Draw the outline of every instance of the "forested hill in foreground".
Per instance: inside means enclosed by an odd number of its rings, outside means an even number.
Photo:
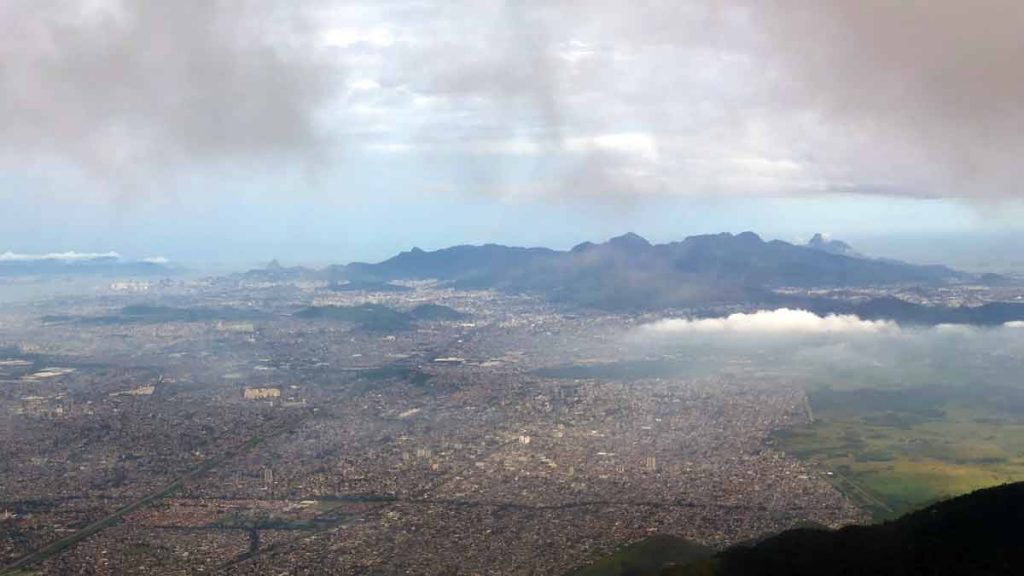
[[[1024,574],[1024,483],[1015,483],[982,490],[938,503],[918,511],[879,525],[846,527],[838,530],[812,529],[790,530],[751,545],[736,546],[713,555],[684,540],[661,536],[628,547],[618,554],[575,572],[572,576],[819,576],[828,575],[899,576],[920,575],[951,576]]]

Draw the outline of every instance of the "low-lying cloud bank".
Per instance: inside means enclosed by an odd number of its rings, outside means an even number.
[[[77,264],[112,263],[123,264],[139,262],[147,264],[166,265],[172,263],[168,258],[161,256],[152,256],[134,260],[124,257],[116,251],[102,252],[83,252],[73,251],[42,253],[19,253],[11,251],[0,252],[0,265],[30,264],[37,263]]]
[[[7,251],[0,254],[0,262],[24,262],[47,261],[63,261],[67,262],[105,260],[120,260],[121,256],[116,252],[112,251],[104,253],[82,252],[71,251],[56,253],[34,254],[26,254]]]
[[[780,308],[773,310],[761,310],[750,313],[735,313],[725,317],[697,319],[677,318],[668,318],[642,325],[638,330],[640,334],[650,336],[664,336],[688,334],[739,334],[762,335],[867,334],[893,334],[902,332],[900,325],[894,320],[867,320],[852,314],[830,314],[822,316],[803,309]],[[931,327],[930,331],[942,334],[969,334],[981,330],[994,328],[960,323],[942,323]],[[1009,321],[1002,324],[1003,329],[1024,329],[1024,321]]]
[[[751,313],[736,313],[720,318],[696,319],[665,319],[642,326],[641,331],[649,334],[662,335],[698,333],[777,334],[803,334],[886,333],[899,331],[899,326],[895,322],[886,320],[864,320],[855,315],[832,315],[821,316],[805,310],[784,308],[773,310],[763,310]]]

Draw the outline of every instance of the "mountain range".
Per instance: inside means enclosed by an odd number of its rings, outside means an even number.
[[[478,246],[463,245],[429,252],[415,248],[378,263],[355,263],[318,270],[276,267],[246,273],[251,278],[280,279],[287,277],[303,277],[372,286],[396,281],[434,279],[457,288],[498,290],[508,292],[537,294],[557,303],[608,310],[657,310],[669,308],[702,308],[726,305],[789,305],[777,291],[781,288],[818,288],[892,286],[933,286],[990,281],[995,277],[984,278],[938,265],[920,265],[863,257],[845,243],[817,235],[805,246],[777,240],[765,241],[753,232],[691,236],[681,241],[655,245],[631,232],[599,244],[586,242],[565,251],[542,248],[526,248],[489,244]]]

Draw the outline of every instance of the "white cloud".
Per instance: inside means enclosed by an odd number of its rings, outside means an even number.
[[[834,315],[820,316],[805,310],[783,308],[775,310],[763,310],[751,313],[735,313],[726,317],[703,319],[665,319],[640,327],[643,332],[656,335],[666,335],[696,333],[775,334],[836,334],[859,333],[863,334],[896,332],[900,328],[895,322],[884,320],[863,320],[854,315]]]
[[[975,325],[959,323],[941,323],[933,327],[934,331],[941,334],[958,335],[971,335],[978,331],[979,328]]]
[[[566,150],[579,153],[598,152],[613,152],[637,157],[647,161],[656,161],[658,157],[658,143],[651,134],[639,133],[610,133],[587,137],[578,137],[568,138],[565,142]]]
[[[377,80],[368,78],[363,78],[359,79],[352,79],[347,82],[348,88],[353,91],[370,91],[380,89],[381,85]]]
[[[106,259],[119,259],[122,257],[116,252],[112,251],[104,253],[86,253],[71,251],[56,253],[33,254],[16,253],[9,251],[0,254],[0,262],[25,262],[50,260],[59,261],[84,261]]]
[[[1004,323],[1003,327],[1017,329],[1024,328],[1024,321],[1011,321]]]
[[[321,38],[325,46],[346,48],[362,44],[380,48],[391,46],[395,41],[392,31],[383,25],[367,28],[341,27],[327,29],[322,32]]]

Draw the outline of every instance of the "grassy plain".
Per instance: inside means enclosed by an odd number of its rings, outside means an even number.
[[[957,388],[931,387],[926,389],[872,389],[834,390],[830,388],[811,390],[809,396],[815,419],[813,424],[778,432],[772,441],[787,452],[819,464],[832,473],[830,477],[836,485],[879,518],[889,518],[941,499],[969,492],[976,489],[1024,479],[1024,421],[1012,402],[1003,404],[984,394],[965,394]]]

